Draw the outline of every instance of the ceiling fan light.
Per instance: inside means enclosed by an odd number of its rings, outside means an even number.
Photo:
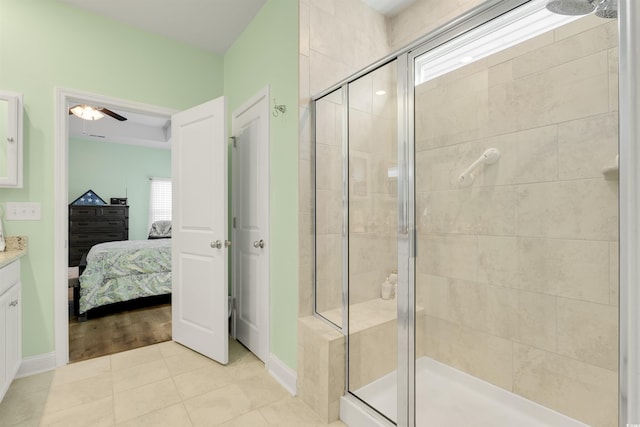
[[[81,104],[83,105],[77,105],[71,108],[69,111],[78,117],[85,120],[98,120],[104,117],[103,113],[93,107],[89,105]]]

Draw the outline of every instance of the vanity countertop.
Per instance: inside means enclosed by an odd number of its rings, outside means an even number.
[[[27,253],[27,236],[7,236],[6,239],[6,250],[0,253],[0,268],[1,268],[22,257]]]

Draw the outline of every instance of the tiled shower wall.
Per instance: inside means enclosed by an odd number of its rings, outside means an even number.
[[[617,22],[589,16],[416,87],[416,151],[418,249],[417,270],[418,303],[425,308],[426,339],[421,344],[422,353],[596,427],[617,426],[618,308],[618,182],[615,174],[604,176],[603,169],[615,164],[617,152]],[[501,150],[499,162],[478,168],[474,185],[462,189],[457,182],[458,175],[490,146]]]
[[[300,215],[299,227],[300,249],[299,270],[300,274],[299,297],[299,313],[301,317],[311,315],[313,311],[313,261],[312,178],[310,97],[324,90],[385,55],[389,52],[385,17],[367,6],[359,0],[301,0],[299,4],[300,16],[300,134],[299,185]],[[323,213],[326,223],[320,226],[319,253],[319,269],[326,271],[321,284],[327,286],[319,300],[321,309],[338,308],[341,303],[341,247],[335,245],[340,244],[341,222],[341,200],[337,205],[340,209],[337,213],[329,210],[336,206],[338,194],[334,190],[318,195],[330,205],[323,205]],[[325,129],[326,122],[319,124],[326,136],[321,142],[319,158],[326,166],[318,173],[324,187],[342,184],[341,165],[340,136],[333,133],[336,122],[326,116],[331,126]],[[340,107],[330,106],[328,101],[322,108],[333,110],[341,118]]]
[[[367,6],[359,0],[299,0],[300,20],[300,59],[299,64],[300,102],[299,199],[300,203],[299,240],[300,253],[299,266],[299,316],[307,316],[313,314],[313,252],[311,154],[310,97],[326,89],[368,65],[398,49],[409,42],[426,34],[479,4],[483,0],[418,0],[406,10],[391,18],[387,18]],[[335,289],[329,292],[335,294]]]

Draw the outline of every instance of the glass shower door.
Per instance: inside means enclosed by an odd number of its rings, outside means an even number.
[[[591,15],[563,23],[544,9],[544,2],[530,2],[538,7],[527,14],[521,9],[504,39],[519,41],[508,47],[486,38],[495,32],[485,29],[474,30],[455,42],[415,56],[415,215],[417,246],[416,269],[416,426],[468,425],[473,426],[617,426],[618,396],[618,179],[617,21]]]
[[[348,199],[349,227],[348,358],[348,391],[392,421],[396,421],[397,411],[396,405],[397,329],[397,306],[396,302],[397,264],[397,99],[396,60],[348,84],[348,129],[349,195]]]

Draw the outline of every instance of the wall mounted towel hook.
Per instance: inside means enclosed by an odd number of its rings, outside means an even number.
[[[281,114],[285,114],[286,112],[286,104],[285,106],[284,104],[278,105],[275,98],[274,97],[273,115],[274,117],[278,117]]]

